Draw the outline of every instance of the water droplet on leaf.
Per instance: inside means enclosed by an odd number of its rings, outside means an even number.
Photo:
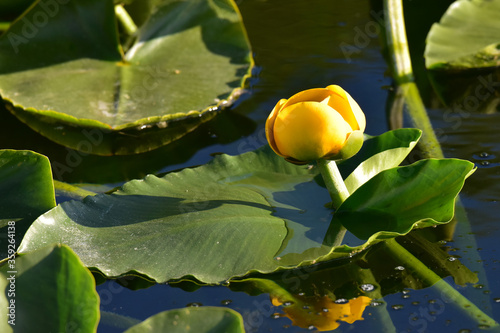
[[[375,289],[374,285],[370,284],[362,284],[360,287],[362,291],[368,292],[373,291]]]

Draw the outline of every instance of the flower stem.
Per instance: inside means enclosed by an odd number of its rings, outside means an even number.
[[[414,81],[414,78],[406,33],[402,2],[401,0],[384,0],[384,7],[387,13],[386,22],[386,30],[387,42],[392,58],[392,65],[394,73],[394,78],[405,98],[407,109],[414,126],[421,129],[423,133],[419,143],[425,158],[443,158],[444,156],[440,145],[429,118],[425,107],[417,87]]]
[[[444,158],[444,153],[435,133],[416,84],[415,84],[407,38],[406,34],[402,0],[384,0],[384,7],[386,15],[386,33],[387,41],[390,51],[393,56],[391,63],[394,74],[394,78],[404,99],[407,111],[411,121],[415,127],[419,128],[424,132],[419,142],[424,158]],[[471,231],[471,224],[468,218],[466,210],[459,197],[456,204],[457,233],[458,237],[454,237],[455,246],[462,248],[469,247],[474,249],[478,248],[475,237]],[[477,271],[480,280],[484,286],[489,282],[482,263],[481,257],[477,251],[468,251],[469,268],[473,271]],[[471,295],[479,295],[472,291]]]
[[[137,27],[132,19],[128,13],[123,6],[124,5],[116,5],[115,8],[115,13],[118,19],[122,26],[125,30],[127,34],[131,36],[135,34],[137,31]]]
[[[317,163],[327,188],[330,194],[333,204],[334,208],[337,209],[347,198],[350,194],[345,185],[344,181],[342,177],[335,161],[330,161],[322,159],[318,159]]]
[[[336,210],[350,195],[346,187],[342,177],[335,161],[330,161],[322,159],[318,159],[317,163],[333,203],[333,206]],[[323,244],[334,247],[336,246],[340,246],[346,233],[346,229],[341,223],[332,223],[329,228]]]

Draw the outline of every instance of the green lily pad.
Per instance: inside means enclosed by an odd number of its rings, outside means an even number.
[[[500,27],[500,0],[456,0],[448,9],[439,22],[433,25],[427,37],[427,43],[425,51],[426,67],[432,69],[450,68],[461,69],[500,66],[500,37],[499,33]]]
[[[273,216],[273,208],[270,203],[273,193],[292,190],[298,184],[311,181],[314,174],[306,167],[299,167],[284,161],[268,149],[232,157],[225,155],[218,156],[213,162],[195,169],[188,169],[159,178],[151,175],[142,180],[136,180],[126,183],[123,188],[109,195],[104,194],[86,198],[82,201],[65,202],[40,217],[32,226],[24,238],[19,251],[28,252],[54,242],[61,242],[70,246],[88,267],[94,267],[102,271],[106,276],[115,277],[134,271],[148,276],[158,282],[162,282],[190,275],[203,282],[217,283],[238,275],[245,275],[249,270],[271,271],[279,267],[274,257],[279,253],[288,232],[284,219]]]
[[[313,181],[318,171],[314,168],[293,165],[278,156],[267,146],[261,149],[237,156],[220,155],[207,165],[170,174],[160,178],[151,175],[142,180],[130,181],[113,194],[101,194],[78,201],[65,202],[38,218],[25,236],[19,250],[22,253],[40,248],[54,242],[61,242],[71,247],[88,267],[96,268],[108,277],[115,277],[127,274],[140,274],[158,282],[190,277],[205,283],[217,283],[255,271],[266,273],[339,257],[347,257],[354,251],[363,249],[344,246],[333,249],[322,244],[331,219],[331,212],[325,205],[329,200],[328,192]],[[306,214],[303,208],[313,208]]]
[[[221,332],[244,333],[243,318],[239,313],[231,309],[216,307],[192,307],[187,308],[165,311],[155,315],[136,325],[125,331],[125,333],[163,332],[176,333],[194,332],[198,333]]]
[[[11,238],[15,240],[13,248],[19,245],[25,232],[34,220],[39,216],[52,208],[56,206],[55,196],[50,163],[47,157],[30,151],[0,150],[0,192],[4,194],[0,198],[0,236],[2,239],[2,244],[6,244],[0,250],[0,258],[5,258],[13,253],[8,253],[7,242]],[[12,232],[9,232],[9,222],[11,227]]]
[[[35,130],[59,143],[84,152],[101,155],[134,153],[148,151],[177,139],[214,116],[237,96],[249,69],[249,46],[237,9],[232,0],[195,0],[183,1],[165,0],[155,2],[146,21],[137,32],[137,38],[124,55],[118,41],[113,0],[77,0],[62,4],[54,2],[52,7],[40,1],[12,25],[0,38],[0,95],[8,102],[10,111]]]
[[[14,260],[6,262],[0,269],[0,286],[3,291],[0,295],[1,313],[3,319],[0,323],[0,331],[7,332],[64,332],[78,328],[81,332],[95,332],[99,319],[99,298],[95,288],[95,283],[92,275],[89,270],[84,267],[78,257],[66,246],[55,245],[47,247],[18,257]],[[11,310],[7,308],[6,303],[15,305],[14,317],[10,317]],[[7,318],[12,319],[15,325],[10,325]]]
[[[407,233],[419,223],[426,226],[446,223],[453,219],[455,200],[463,185],[466,178],[475,171],[474,164],[468,161],[453,159],[429,159],[417,162],[409,166],[399,167],[386,170],[379,173],[352,193],[334,214],[332,223],[341,223],[352,233],[361,239],[367,239],[378,234],[388,237],[395,237]]]

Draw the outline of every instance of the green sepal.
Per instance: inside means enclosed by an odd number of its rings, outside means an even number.
[[[363,145],[364,139],[363,131],[357,130],[351,133],[348,138],[345,144],[339,152],[332,156],[328,156],[324,159],[331,160],[340,161],[348,159],[358,153]]]

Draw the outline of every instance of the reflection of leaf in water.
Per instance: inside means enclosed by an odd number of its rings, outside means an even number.
[[[396,293],[406,289],[424,289],[431,285],[426,281],[420,278],[418,274],[410,269],[398,270],[394,268],[404,265],[385,242],[380,242],[348,260],[340,260],[321,263],[315,266],[296,269],[262,276],[258,276],[231,283],[230,288],[236,291],[242,291],[250,294],[269,293],[273,295],[277,289],[285,290],[287,295],[304,295],[308,296],[321,295],[335,295],[335,298],[341,298],[350,299],[361,296],[367,296],[373,299],[381,298],[386,295]],[[477,276],[458,260],[450,261],[446,249],[437,242],[431,242],[421,235],[423,231],[428,235],[439,231],[433,228],[426,228],[398,238],[398,240],[407,250],[440,278],[451,276],[457,285],[463,285],[477,282]]]

